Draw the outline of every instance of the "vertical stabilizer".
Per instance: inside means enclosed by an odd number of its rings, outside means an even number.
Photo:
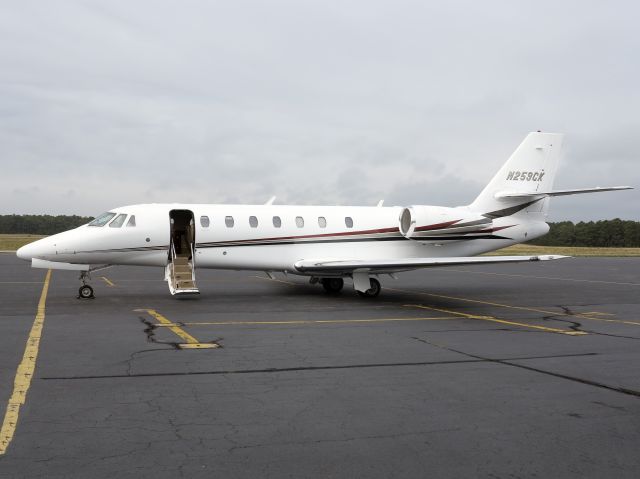
[[[496,194],[505,192],[520,193],[527,193],[551,191],[560,157],[563,138],[562,134],[534,132],[529,134],[474,201],[469,205],[470,209],[489,217],[496,218],[523,212],[538,216],[542,220],[548,209],[549,198],[544,197],[518,198],[496,198]]]

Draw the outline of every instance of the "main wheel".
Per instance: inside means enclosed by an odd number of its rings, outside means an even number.
[[[364,292],[358,291],[357,290],[359,296],[369,298],[376,297],[380,294],[381,290],[381,286],[380,282],[376,279],[374,278],[370,278],[370,282],[371,288]]]
[[[324,288],[328,293],[336,293],[340,292],[343,288],[344,284],[344,280],[341,278],[323,278],[321,281]]]
[[[79,298],[86,299],[90,299],[94,297],[94,292],[92,287],[88,285],[84,285],[79,288]]]

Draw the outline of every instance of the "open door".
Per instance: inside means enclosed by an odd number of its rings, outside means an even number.
[[[173,295],[180,294],[195,294],[199,293],[195,280],[195,223],[193,211],[187,210],[172,210],[169,212],[170,228],[170,241],[168,255],[168,262],[165,273],[165,278],[168,283],[170,291]]]

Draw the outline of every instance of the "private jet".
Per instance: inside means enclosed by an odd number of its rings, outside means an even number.
[[[549,232],[546,219],[551,197],[630,189],[626,186],[552,190],[563,139],[563,134],[535,132],[529,134],[472,203],[457,207],[419,205],[384,207],[381,202],[376,206],[303,206],[274,204],[273,198],[262,205],[189,204],[141,204],[112,209],[83,226],[33,242],[19,249],[16,256],[31,261],[31,267],[80,271],[79,299],[94,298],[94,291],[89,282],[91,272],[114,265],[161,266],[171,294],[179,296],[199,293],[195,272],[201,268],[262,271],[272,278],[275,272],[307,276],[313,284],[321,284],[327,292],[336,293],[343,289],[345,277],[351,279],[355,292],[364,297],[377,297],[381,290],[380,277],[422,268],[462,265],[543,261],[567,258],[559,255],[521,256],[477,256],[485,253],[537,238]]]

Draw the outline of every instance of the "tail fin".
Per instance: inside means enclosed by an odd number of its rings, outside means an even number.
[[[544,196],[526,199],[515,197],[504,197],[505,192],[541,192],[551,191],[559,161],[563,138],[563,134],[533,132],[528,134],[524,140],[476,199],[469,205],[470,209],[491,218],[495,218],[512,215],[520,212],[532,214],[543,220],[548,208],[549,198]]]

